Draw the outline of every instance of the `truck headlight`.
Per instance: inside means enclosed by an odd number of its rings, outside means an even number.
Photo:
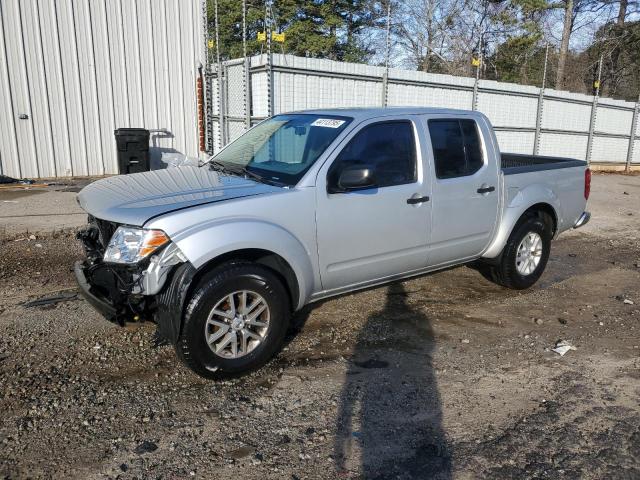
[[[169,239],[163,231],[123,226],[119,226],[113,235],[108,245],[102,259],[106,262],[120,263],[125,264],[136,263],[148,256],[162,246],[169,242]]]

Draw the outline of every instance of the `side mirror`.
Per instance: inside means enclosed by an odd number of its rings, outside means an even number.
[[[337,193],[360,190],[370,188],[376,185],[375,175],[373,167],[369,165],[353,165],[351,166],[347,166],[342,170],[339,173],[337,184],[329,186],[328,191],[330,193]]]

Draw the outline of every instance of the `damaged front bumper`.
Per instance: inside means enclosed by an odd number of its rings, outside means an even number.
[[[122,326],[128,322],[138,321],[143,316],[148,313],[149,299],[140,293],[133,293],[140,288],[136,286],[142,273],[133,268],[116,267],[100,262],[93,263],[79,261],[74,264],[74,273],[82,296],[101,314],[108,320]]]
[[[78,234],[78,238],[83,244],[87,257],[85,261],[75,262],[74,272],[82,296],[103,316],[108,320],[123,326],[127,323],[149,320],[157,323],[159,333],[165,339],[175,343],[179,337],[184,302],[195,270],[182,254],[175,244],[171,243],[150,257],[136,264],[118,264],[103,261],[104,248],[108,242],[108,236],[102,234],[103,226],[90,217],[90,226]]]
[[[100,297],[92,292],[91,287],[87,280],[85,273],[85,264],[81,261],[76,261],[74,268],[74,272],[81,294],[91,305],[109,321],[118,322],[118,308],[112,304],[105,298]]]

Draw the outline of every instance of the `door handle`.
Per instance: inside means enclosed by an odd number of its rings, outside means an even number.
[[[429,201],[430,198],[428,196],[424,196],[422,197],[418,197],[414,198],[414,197],[407,199],[407,204],[411,204],[410,205],[423,203]]]
[[[481,193],[482,194],[491,192],[495,191],[495,187],[494,186],[491,186],[487,187],[482,187],[477,189],[477,193]]]

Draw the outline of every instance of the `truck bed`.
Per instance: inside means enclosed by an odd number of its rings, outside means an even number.
[[[539,171],[578,167],[587,167],[587,162],[575,159],[558,157],[532,155],[508,153],[501,153],[501,167],[504,174],[509,175],[516,174]]]

